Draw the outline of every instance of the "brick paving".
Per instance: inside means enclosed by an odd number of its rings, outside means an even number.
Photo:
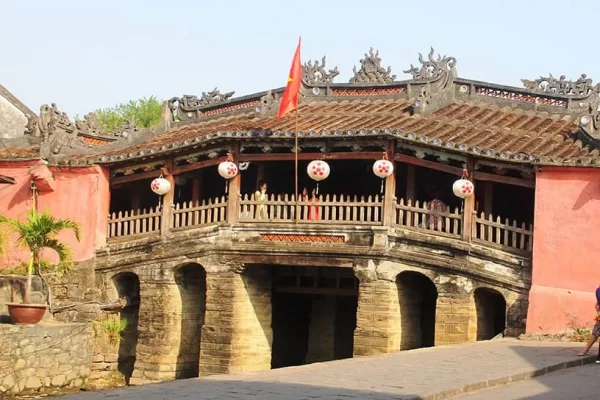
[[[595,360],[594,356],[582,358],[575,355],[583,344],[563,342],[520,341],[511,339],[415,350],[385,355],[336,361],[255,373],[213,376],[97,392],[85,392],[65,396],[60,399],[100,400],[105,399],[126,400],[198,399],[203,400],[215,399],[224,400],[243,399],[280,400],[322,399],[334,400],[365,399],[381,400],[402,399],[435,399],[446,398],[464,392],[525,379],[562,368],[580,365]]]

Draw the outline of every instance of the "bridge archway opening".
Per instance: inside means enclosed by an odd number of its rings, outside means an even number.
[[[176,378],[187,378],[199,376],[200,347],[201,343],[201,331],[204,324],[206,305],[206,273],[204,269],[200,264],[192,263],[178,267],[175,271],[175,281],[179,290],[181,301],[180,343],[175,374]]]
[[[475,305],[477,317],[477,341],[486,340],[491,339],[499,334],[504,332],[506,325],[506,302],[502,294],[495,290],[486,288],[477,288],[474,293]]]
[[[272,271],[272,318],[273,338],[271,367],[278,368],[353,357],[354,332],[356,325],[356,317],[358,297],[358,280],[350,269],[327,267],[283,267],[273,266]]]
[[[132,376],[136,359],[136,355],[138,339],[138,327],[140,296],[140,284],[138,276],[134,273],[128,272],[115,275],[112,280],[118,296],[120,299],[124,300],[125,305],[120,311],[119,319],[127,321],[119,342],[118,357],[118,369],[124,377],[127,384]]]
[[[425,347],[430,347],[434,346],[435,340],[435,329],[436,307],[438,294],[434,283],[427,277],[421,273],[409,271],[406,271],[399,274],[396,281],[397,286],[401,317],[401,337],[400,350],[407,350]]]

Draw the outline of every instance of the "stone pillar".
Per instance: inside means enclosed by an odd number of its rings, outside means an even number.
[[[436,314],[435,345],[455,344],[476,341],[477,333],[477,317],[474,299],[472,293],[459,293],[447,291],[440,291],[438,294]]]
[[[312,301],[309,332],[308,349],[306,359],[306,363],[330,361],[334,359],[335,341],[336,303],[336,296],[324,296],[324,298],[316,299]]]
[[[354,336],[354,356],[371,355],[399,351],[400,347],[401,331],[400,310],[397,287],[394,281],[361,279],[359,287],[359,293],[357,315],[357,325]]]
[[[210,272],[212,268],[207,268],[207,285],[205,322],[202,329],[200,360],[200,375],[267,370],[271,367],[272,330],[271,325],[271,284],[270,269],[258,266],[253,266],[240,273],[231,271],[221,272]]]
[[[133,373],[130,380],[130,384],[140,384],[171,379],[176,377],[181,330],[181,304],[180,295],[177,285],[173,282],[140,282],[140,301],[138,323],[138,342],[136,350],[136,359]]]

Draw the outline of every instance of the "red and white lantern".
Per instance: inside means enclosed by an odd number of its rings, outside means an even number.
[[[452,187],[454,195],[462,199],[471,197],[474,193],[474,185],[468,178],[468,174],[466,170],[464,170],[463,175],[460,180],[455,181]]]
[[[167,193],[171,190],[171,185],[170,181],[164,178],[161,173],[159,178],[154,179],[151,183],[151,190],[155,193],[161,196],[166,194]]]
[[[392,162],[388,160],[387,153],[384,153],[382,159],[376,161],[373,165],[373,173],[378,177],[382,179],[381,191],[383,194],[384,186],[384,180],[388,177],[392,175],[394,171],[394,166]]]
[[[228,161],[221,162],[218,166],[218,172],[221,177],[228,180],[234,177],[238,174],[238,168],[236,164],[231,161],[227,160]]]
[[[330,168],[328,163],[323,160],[314,160],[309,163],[307,167],[307,172],[310,178],[317,182],[316,193],[318,195],[318,182],[327,179],[330,174]]]
[[[225,192],[226,194],[228,191],[228,184],[229,180],[235,177],[239,173],[238,166],[233,162],[233,158],[231,154],[232,153],[228,153],[228,157],[226,161],[221,162],[218,166],[218,172],[220,176],[226,179]]]

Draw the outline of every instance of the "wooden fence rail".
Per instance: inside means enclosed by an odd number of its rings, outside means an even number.
[[[423,202],[408,200],[401,199],[395,203],[395,217],[391,225],[399,226],[421,231],[457,238],[461,236],[462,232],[462,215],[457,207],[452,211],[438,211],[432,208],[428,202]]]
[[[194,205],[192,201],[175,204],[172,219],[172,228],[175,229],[212,225],[222,222],[226,222],[227,210],[227,200],[225,196],[221,196],[214,199],[202,200],[202,202],[197,201]]]
[[[302,199],[298,202],[299,222],[306,223],[313,223],[334,222],[338,224],[353,225],[381,225],[382,206],[383,202],[379,195],[367,196],[322,195],[314,200]],[[252,195],[244,195],[240,202],[240,222],[293,222],[296,218],[296,204],[294,195],[280,195],[270,194],[262,201],[253,199]]]
[[[473,240],[504,249],[505,250],[517,250],[529,252],[532,250],[533,240],[533,227],[531,224],[527,226],[525,223],[518,224],[517,221],[510,221],[507,217],[503,222],[500,217],[495,217],[491,215],[487,216],[483,213],[475,216],[472,228],[472,236]]]
[[[159,206],[148,209],[140,209],[109,214],[108,233],[108,238],[114,238],[130,236],[138,236],[156,232],[160,232],[161,222],[161,212]]]
[[[393,210],[391,226],[459,239],[468,237],[464,232],[470,232],[472,241],[513,252],[531,252],[533,240],[533,226],[482,213],[474,215],[471,226],[465,228],[462,212],[457,208],[433,207],[431,203],[400,199],[390,202]],[[239,223],[264,223],[275,222],[288,223],[295,222],[297,209],[299,213],[298,222],[305,224],[364,225],[382,225],[382,219],[384,200],[381,196],[322,195],[313,200],[301,198],[297,205],[294,195],[280,195],[270,194],[262,201],[254,199],[252,195],[244,195],[239,202]],[[193,203],[185,202],[175,204],[171,211],[171,221],[169,229],[179,230],[194,227],[207,226],[227,222],[228,199],[224,196]],[[140,209],[109,214],[108,229],[108,238],[135,237],[160,232],[162,215],[159,206],[148,209]]]

